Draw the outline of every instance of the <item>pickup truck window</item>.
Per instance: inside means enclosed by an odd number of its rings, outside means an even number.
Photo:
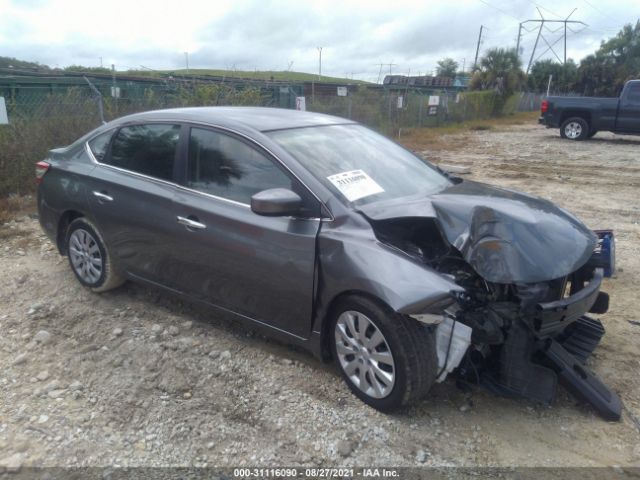
[[[629,90],[627,96],[627,102],[634,105],[640,105],[640,83],[634,83],[629,86]]]

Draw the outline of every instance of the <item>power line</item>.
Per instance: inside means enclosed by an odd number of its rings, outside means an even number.
[[[482,3],[497,11],[514,19],[518,21],[520,19],[516,17],[502,9],[493,5],[489,3],[485,0],[478,0]]]
[[[605,12],[596,7],[588,1],[587,0],[583,0],[586,4],[599,13],[604,16],[608,18],[618,25],[622,23],[623,25],[627,23],[625,22],[619,22],[621,21],[615,19]]]

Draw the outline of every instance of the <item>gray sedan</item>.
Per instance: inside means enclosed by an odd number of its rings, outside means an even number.
[[[609,297],[600,290],[601,278],[614,270],[612,231],[591,231],[569,213],[542,199],[452,177],[391,141],[355,122],[325,115],[278,109],[204,107],[146,112],[121,118],[98,128],[67,147],[51,150],[47,158],[36,165],[40,222],[83,286],[100,293],[132,279],[205,304],[235,319],[245,321],[284,341],[305,347],[323,360],[334,360],[350,389],[367,404],[384,411],[420,400],[434,383],[450,375],[504,395],[528,397],[548,404],[553,400],[558,380],[608,419],[619,419],[621,401],[584,366],[605,331],[600,321],[586,314],[606,312]]]

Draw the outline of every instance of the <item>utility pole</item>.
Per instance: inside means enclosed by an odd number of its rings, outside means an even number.
[[[321,81],[322,73],[322,51],[323,47],[317,47],[317,49],[319,52],[319,71],[318,80]]]
[[[523,26],[522,22],[521,24],[520,22],[519,27],[517,41],[516,49],[516,53],[519,58],[520,55],[520,48],[521,34]]]
[[[100,67],[103,68],[103,57],[101,56],[99,57],[100,61]]]
[[[116,77],[115,68],[115,64],[111,64],[112,78],[112,97],[114,97],[115,112],[117,113],[118,108],[117,107],[117,102],[119,95],[119,93],[117,89]]]
[[[189,64],[188,53],[186,50],[184,53],[185,57],[186,71],[187,76],[189,73]]]
[[[477,68],[477,63],[482,36],[483,31],[484,27],[485,26],[481,25],[478,39],[476,51],[473,70],[475,71]]]

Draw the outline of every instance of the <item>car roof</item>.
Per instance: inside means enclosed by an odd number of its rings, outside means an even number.
[[[134,114],[118,119],[113,123],[125,123],[137,121],[173,121],[203,123],[231,127],[237,127],[241,126],[259,131],[265,131],[317,126],[321,126],[350,123],[356,123],[347,119],[318,113],[286,109],[262,107],[190,107],[150,111]]]

